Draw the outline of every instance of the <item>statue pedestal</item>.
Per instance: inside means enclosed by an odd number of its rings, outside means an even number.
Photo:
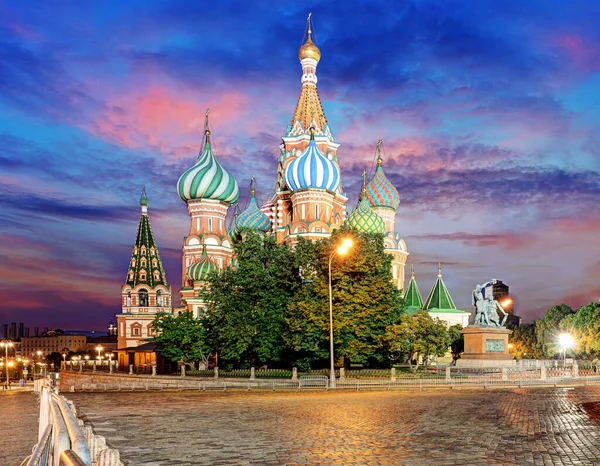
[[[508,336],[513,332],[503,327],[483,327],[469,326],[460,331],[464,336],[464,351],[456,362],[457,367],[471,368],[492,367],[506,367],[515,366],[516,362],[508,352]]]

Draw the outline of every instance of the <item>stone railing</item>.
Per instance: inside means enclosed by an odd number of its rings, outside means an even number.
[[[93,433],[91,426],[85,424],[76,417],[76,412],[73,403],[58,394],[58,387],[50,385],[46,379],[41,379],[34,384],[34,390],[40,395],[40,409],[38,439],[38,443],[34,446],[32,455],[21,463],[30,466],[46,466],[50,465],[63,466],[123,466],[118,451],[107,447],[104,438]]]

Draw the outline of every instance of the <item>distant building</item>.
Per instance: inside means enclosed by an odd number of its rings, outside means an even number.
[[[21,357],[36,355],[39,350],[42,356],[46,356],[54,352],[62,353],[63,352],[83,352],[87,350],[87,338],[83,335],[62,335],[56,334],[52,336],[26,337],[21,337]]]
[[[497,280],[497,283],[493,285],[493,293],[494,299],[498,301],[503,308],[508,314],[507,322],[516,325],[520,325],[521,317],[514,314],[514,299],[510,297],[509,290],[509,286],[505,284],[500,280]]]

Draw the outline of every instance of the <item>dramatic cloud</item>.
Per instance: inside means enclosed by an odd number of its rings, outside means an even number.
[[[540,316],[544,309],[565,299],[573,307],[600,297],[597,285],[600,172],[598,90],[600,86],[600,3],[591,1],[531,0],[527,2],[440,0],[321,2],[144,2],[136,0],[128,2],[96,2],[83,9],[75,3],[41,3],[32,9],[14,4],[0,4],[0,288],[7,298],[0,310],[0,321],[25,321],[26,325],[100,329],[119,311],[119,296],[140,214],[138,203],[142,185],[148,190],[152,224],[175,297],[181,280],[181,243],[190,225],[187,210],[176,194],[176,180],[194,161],[201,148],[205,109],[210,108],[212,138],[218,159],[237,180],[241,189],[240,205],[247,205],[250,176],[256,175],[259,201],[272,196],[280,141],[290,123],[299,90],[301,70],[297,58],[307,15],[311,10],[322,57],[318,67],[319,90],[330,127],[337,141],[349,210],[356,205],[363,170],[374,173],[376,140],[383,138],[384,172],[400,191],[401,203],[396,223],[407,244],[424,295],[435,279],[438,261],[457,304],[467,309],[473,284],[494,276],[507,282],[526,321]]]

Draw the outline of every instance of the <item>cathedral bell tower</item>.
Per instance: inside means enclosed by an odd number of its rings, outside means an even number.
[[[298,55],[302,69],[300,95],[290,124],[282,141],[277,162],[277,176],[275,194],[271,200],[262,206],[271,220],[272,231],[278,241],[294,245],[299,237],[318,239],[329,236],[332,230],[342,225],[346,217],[346,205],[347,198],[343,192],[337,150],[340,146],[333,138],[324,113],[317,89],[317,65],[321,58],[320,50],[313,41],[313,27],[310,14],[306,26],[305,34],[306,40],[299,50]]]

